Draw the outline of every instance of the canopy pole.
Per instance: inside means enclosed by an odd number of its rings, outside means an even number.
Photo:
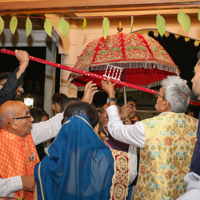
[[[58,64],[53,62],[38,58],[31,56],[29,56],[29,59],[33,61],[48,65],[56,67],[70,71],[81,74],[88,76],[89,76],[102,80],[106,81],[107,79],[107,77],[96,74],[89,72],[81,70],[71,67],[63,65]],[[113,83],[128,87],[153,94],[157,94],[158,92],[154,90],[147,88],[146,88],[136,85],[124,82],[121,81],[116,79],[111,78],[110,81]],[[10,55],[15,56],[15,52],[14,51],[2,48],[0,51],[2,53]],[[190,104],[200,107],[200,102],[195,101],[191,100],[190,99]]]
[[[127,103],[127,98],[126,87],[124,85],[123,87],[124,101],[124,105],[128,104]],[[123,78],[123,82],[125,82],[125,74],[124,69],[122,74]]]

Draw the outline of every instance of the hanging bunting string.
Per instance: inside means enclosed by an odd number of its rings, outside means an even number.
[[[131,16],[131,27],[130,32],[132,32],[133,24],[133,16],[131,15],[126,15],[104,16],[100,16],[94,17],[96,16],[88,17],[90,16],[82,17],[55,17],[47,16],[49,17],[41,16],[32,16],[28,14],[27,16],[18,16],[14,14],[10,16],[12,17],[10,21],[9,27],[13,35],[15,34],[17,28],[18,22],[18,18],[26,18],[26,25],[25,23],[26,31],[26,36],[28,37],[31,33],[32,29],[32,25],[31,18],[38,18],[45,19],[44,26],[44,28],[47,34],[51,37],[51,34],[53,26],[51,19],[60,19],[57,26],[58,30],[60,31],[63,38],[68,34],[70,28],[70,24],[65,20],[68,19],[72,19],[83,20],[83,22],[82,31],[87,25],[87,19],[103,18],[103,27],[102,25],[103,37],[106,39],[109,30],[110,24],[108,17],[111,18],[115,18]],[[188,33],[190,29],[191,23],[190,17],[186,13],[181,10],[182,11],[177,11],[174,13],[178,13],[178,18],[177,18],[179,23],[185,30]],[[165,20],[163,16],[162,17],[159,11],[157,12],[160,14],[157,14],[156,21],[157,30],[159,34],[156,35],[154,31],[154,35],[157,37],[160,33],[161,38],[164,34],[167,38],[168,31],[167,33],[166,30]],[[5,27],[5,24],[3,19],[0,15],[0,36],[3,31]],[[196,39],[194,43],[195,46],[199,46],[200,42]],[[199,22],[200,20],[200,10],[199,8],[198,17]],[[162,12],[162,14],[167,14],[164,12]],[[171,15],[174,12],[170,12]],[[134,16],[138,16],[136,13]],[[187,43],[187,39],[185,39],[186,41]],[[144,15],[146,14],[141,14]]]
[[[38,58],[31,56],[29,56],[29,59],[33,61],[48,65],[56,67],[62,69],[77,73],[81,74],[95,78],[106,81],[107,79],[107,77],[99,75],[89,72],[85,71],[75,68],[64,65],[58,64],[53,62]],[[113,83],[127,87],[133,88],[141,91],[153,94],[157,94],[158,92],[154,90],[146,88],[132,84],[120,81],[121,80],[110,78],[111,82]],[[6,54],[10,55],[15,56],[15,52],[14,51],[2,48],[0,52],[4,54]],[[198,102],[192,100],[191,99],[190,104],[197,106],[200,106],[200,102]]]

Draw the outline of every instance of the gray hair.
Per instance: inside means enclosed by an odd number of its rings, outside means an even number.
[[[4,112],[0,114],[0,128],[6,124],[7,120],[8,119],[14,117],[16,113],[15,111],[9,109],[5,114]]]
[[[161,85],[164,86],[164,92],[165,98],[170,104],[170,108],[172,112],[183,113],[186,111],[188,106],[190,102],[191,96],[191,91],[187,84],[187,81],[182,79],[178,76],[169,76],[161,82]]]

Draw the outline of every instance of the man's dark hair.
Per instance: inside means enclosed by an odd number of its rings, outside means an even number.
[[[124,101],[124,97],[122,97],[118,99],[117,102],[120,107],[121,107],[125,104]],[[132,101],[134,102],[134,99],[130,96],[127,97],[127,102]]]
[[[60,103],[63,99],[68,99],[67,95],[66,95],[62,93],[54,93],[51,99],[52,99],[52,104],[58,103],[59,105]]]
[[[60,103],[60,112],[61,112],[65,111],[66,107],[71,103],[76,101],[80,101],[80,99],[78,98],[66,98],[68,99],[63,99]]]
[[[93,128],[99,123],[99,117],[98,113],[96,109],[93,105],[86,102],[81,101],[77,101],[72,103],[66,108],[66,109],[64,113],[64,120],[63,118],[62,123],[63,125],[65,121],[72,116],[82,114],[86,116],[89,120]]]
[[[9,75],[13,73],[10,72],[4,72],[0,73],[0,81],[4,79],[8,79]]]

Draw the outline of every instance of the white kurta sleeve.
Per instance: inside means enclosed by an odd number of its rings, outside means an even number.
[[[113,138],[124,143],[130,144],[138,147],[143,148],[145,141],[145,136],[144,127],[141,121],[136,123],[132,125],[124,125],[120,119],[117,106],[113,105],[107,108],[108,118],[109,116],[108,127],[109,133],[111,134]]]

